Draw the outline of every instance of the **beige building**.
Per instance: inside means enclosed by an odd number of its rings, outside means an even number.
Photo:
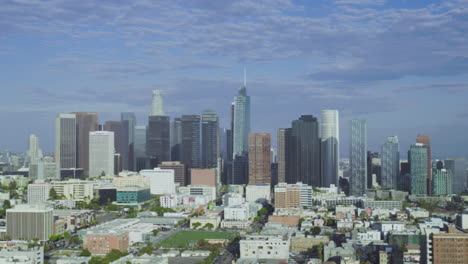
[[[76,179],[72,179],[67,181],[51,181],[52,187],[56,191],[57,195],[66,197],[67,199],[71,199],[77,201],[92,200],[94,197],[94,186],[95,184],[89,181],[85,181]]]
[[[296,184],[292,184],[280,183],[274,188],[275,208],[283,208],[300,207],[301,203],[301,185]]]
[[[191,185],[205,185],[215,187],[217,186],[216,179],[216,169],[191,169]]]
[[[250,133],[249,136],[249,184],[271,184],[271,158],[270,154],[271,146],[271,138],[270,134],[264,133]]]
[[[328,237],[326,236],[317,236],[315,237],[292,237],[291,240],[291,246],[290,251],[293,252],[303,252],[308,250],[308,249],[318,245],[321,243],[326,244],[330,241]]]
[[[134,172],[124,171],[123,171],[119,173],[119,175],[113,178],[113,185],[116,187],[137,186],[140,187],[148,187],[150,186],[149,182],[149,178],[147,177]]]
[[[190,228],[194,229],[205,228],[203,227],[207,224],[212,224],[215,230],[216,229],[219,227],[219,226],[221,222],[221,218],[219,215],[215,214],[207,214],[202,216],[190,219]],[[199,227],[195,227],[194,224],[196,223],[200,223],[200,225]]]
[[[432,263],[436,264],[449,263],[468,263],[468,234],[463,234],[433,234],[432,237],[433,246],[432,253],[433,259]]]
[[[43,241],[48,240],[53,233],[53,209],[41,204],[35,205],[16,205],[14,208],[6,210],[7,226],[7,235],[9,235],[12,240],[32,240],[36,238]]]

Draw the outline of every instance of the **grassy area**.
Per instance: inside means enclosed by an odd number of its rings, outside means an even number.
[[[224,232],[202,231],[182,231],[166,239],[161,242],[161,246],[167,248],[182,248],[189,245],[190,243],[198,241],[202,239],[229,239],[233,237],[237,233],[231,232]]]

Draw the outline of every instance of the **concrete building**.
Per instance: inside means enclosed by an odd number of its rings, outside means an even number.
[[[74,112],[76,119],[76,135],[77,143],[76,141],[77,151],[77,168],[83,168],[85,172],[89,172],[89,166],[90,156],[89,158],[90,150],[89,148],[90,144],[90,132],[98,131],[98,113],[94,112]],[[113,143],[113,137],[112,139],[112,145]],[[113,173],[113,169],[111,172]]]
[[[121,127],[122,125],[120,143],[121,153],[122,169],[132,171],[135,169],[134,164],[135,166],[134,146],[135,134],[136,118],[135,113],[131,112],[122,112],[121,115]]]
[[[77,201],[92,200],[94,197],[94,189],[95,183],[88,181],[81,180],[75,179],[71,179],[67,181],[52,181],[51,184],[58,196],[63,196],[67,198],[67,199],[71,199]]]
[[[2,246],[0,243],[0,263],[3,264],[44,264],[44,248],[36,246],[30,247],[25,243],[16,243],[6,242]]]
[[[122,252],[127,251],[129,246],[129,235],[127,231],[123,230],[114,230],[116,229],[103,233],[98,233],[94,234],[94,233],[87,234],[83,244],[83,248],[89,250],[92,255],[106,255],[114,249],[118,250]]]
[[[56,118],[55,143],[55,160],[59,169],[66,168],[77,168],[77,163],[76,165],[77,157],[77,143],[76,116],[73,114],[59,114]]]
[[[453,175],[451,170],[444,169],[440,169],[440,170],[437,169],[433,171],[432,180],[432,189],[433,187],[432,194],[435,195],[440,195],[444,196],[453,194],[453,188],[452,190],[453,185],[452,183],[453,179]]]
[[[194,229],[205,228],[207,227],[207,224],[211,224],[213,227],[213,229],[217,229],[219,226],[221,222],[221,218],[219,215],[215,214],[205,214],[205,215],[197,217],[190,218],[190,228]]]
[[[123,187],[117,188],[116,201],[117,204],[122,205],[128,205],[139,206],[148,201],[151,199],[150,190],[148,187],[142,187],[130,186],[128,187]]]
[[[42,181],[55,180],[60,178],[60,175],[58,173],[58,168],[56,163],[54,162],[52,157],[43,157],[42,159],[38,160],[37,160],[29,165],[29,179],[33,181],[37,180]]]
[[[191,169],[191,174],[190,172],[191,178],[191,185],[205,185],[215,187],[217,186],[216,175],[216,169]]]
[[[285,260],[289,259],[289,254],[291,239],[290,234],[285,234],[281,235],[249,235],[244,238],[240,240],[240,258],[269,259],[280,259]]]
[[[31,163],[36,162],[34,161],[40,160],[43,156],[42,150],[40,149],[39,142],[39,137],[33,134],[32,133],[29,137],[29,145],[27,154]]]
[[[338,185],[339,155],[339,114],[337,110],[321,110],[321,123],[320,127],[321,131],[321,166],[322,182],[322,186],[329,187],[332,183],[336,186]]]
[[[149,178],[140,174],[132,172],[124,171],[119,173],[119,175],[114,177],[113,180],[113,186],[118,187],[134,186],[143,187],[148,187],[150,186],[150,182]]]
[[[286,140],[288,137],[288,133],[290,133],[290,129],[286,128],[279,128],[277,134],[277,151],[278,173],[278,182],[286,182],[287,160],[286,156],[288,152],[288,143],[287,145]]]
[[[106,121],[103,126],[103,131],[110,131],[114,133],[114,141],[115,153],[121,153],[121,147],[120,142],[121,144],[121,139],[122,123],[119,121]]]
[[[268,201],[272,200],[271,199],[271,189],[270,184],[250,184],[246,186],[246,201],[249,202],[255,202],[260,199],[260,200],[264,199]]]
[[[467,230],[468,228],[468,210],[457,216],[457,226],[462,229],[465,230]]]
[[[167,162],[163,162],[157,166],[161,169],[168,170],[174,170],[175,183],[179,183],[180,186],[186,186],[187,184],[186,172],[186,168],[184,164],[183,164],[178,161],[165,161]]]
[[[159,168],[155,168],[152,170],[144,170],[140,171],[140,174],[149,178],[151,194],[157,195],[170,194],[175,194],[175,183],[174,170],[168,169],[167,170]]]
[[[426,167],[426,173],[418,173],[418,177],[422,176],[424,174],[426,177],[426,183],[424,186],[427,188],[425,193],[426,193],[431,196],[432,192],[432,168],[431,163],[432,165],[431,152],[431,148],[430,139],[428,135],[418,135],[416,139],[416,145],[421,144],[425,146],[426,155],[423,156],[426,158],[426,164],[425,169]],[[420,168],[425,167],[423,166],[419,166]]]
[[[216,188],[211,186],[201,185],[187,185],[189,186],[185,186],[179,187],[178,192],[182,194],[187,194],[196,196],[199,195],[206,195],[210,197],[210,201],[215,200],[216,198]]]
[[[147,133],[147,144],[146,148],[147,152],[147,156],[154,160],[155,164],[159,164],[165,161],[170,161],[170,133],[169,129],[170,125],[169,116],[149,116],[149,119]]]
[[[274,187],[274,192],[275,204],[275,208],[306,207],[310,207],[312,204],[312,187],[305,184],[298,182],[300,183],[292,184],[280,183]]]
[[[115,152],[114,139],[114,132],[106,131],[97,131],[89,133],[89,177],[104,176],[114,176],[114,156]]]
[[[378,200],[364,199],[363,202],[363,208],[368,209],[366,208],[373,209],[402,209],[403,202],[402,201],[382,200]]]
[[[56,221],[62,221],[65,223],[66,229],[65,231],[76,233],[77,229],[90,223],[95,219],[96,213],[92,210],[59,210],[55,209],[53,212],[53,215]]]
[[[356,209],[358,209],[354,206],[336,206],[335,211],[336,219],[349,219],[354,220],[356,217]]]
[[[52,234],[53,236],[53,209],[49,208],[44,205],[31,205],[17,205],[13,208],[6,210],[7,226],[7,233],[12,240],[32,240],[36,238],[42,241],[47,241]]]
[[[468,234],[432,234],[432,242],[433,246],[432,253],[433,259],[432,263],[436,264],[449,263],[468,263]]]
[[[182,140],[180,152],[180,160],[185,166],[189,173],[189,168],[201,168],[201,124],[200,126],[201,118],[199,115],[182,115],[181,120],[181,126]]]
[[[410,165],[411,181],[411,195],[424,195],[428,194],[427,189],[428,191],[427,184],[429,179],[427,166],[428,166],[427,160],[427,156],[428,152],[426,145],[420,143],[412,144],[408,153],[408,157]],[[431,170],[431,168],[428,169]]]
[[[350,174],[350,191],[351,195],[358,196],[362,196],[365,192],[368,184],[367,181],[367,125],[366,120],[359,120],[355,119],[350,121]]]
[[[398,136],[392,136],[387,138],[387,140],[381,147],[381,186],[390,188],[395,189],[397,188],[397,183],[398,177],[400,173],[400,161]]]
[[[466,190],[467,188],[467,160],[464,158],[459,158],[457,159],[449,159],[445,160],[444,164],[446,169],[452,172],[453,179],[452,182],[452,190],[454,194],[459,194]]]
[[[51,187],[52,186],[48,183],[35,183],[31,184],[28,184],[28,204],[42,204],[46,202],[49,198],[49,194]]]
[[[242,194],[236,193],[227,193],[222,196],[222,202],[223,206],[227,207],[228,206],[233,206],[243,204],[245,201],[245,199]]]
[[[271,138],[270,134],[262,133],[250,133],[248,137],[249,163],[249,184],[271,184],[271,159],[270,161]]]

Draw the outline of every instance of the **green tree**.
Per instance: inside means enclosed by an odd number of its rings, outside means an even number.
[[[320,234],[321,232],[321,228],[317,226],[313,226],[315,227],[311,228],[311,234],[315,236]]]
[[[56,190],[52,187],[49,192],[49,195],[50,199],[54,199],[52,200],[58,199],[58,196]]]
[[[138,255],[140,256],[146,254],[147,254],[151,255],[154,250],[155,249],[151,246],[146,246],[142,248],[141,249]]]
[[[4,200],[3,204],[3,208],[4,210],[9,209],[11,208],[11,204],[10,200]]]
[[[198,229],[202,224],[198,222],[196,222],[191,225],[196,229]]]
[[[206,223],[204,226],[204,228],[209,229],[213,229],[214,227],[214,225],[210,223]]]
[[[263,208],[258,211],[258,215],[262,217],[266,216],[267,214],[268,216],[268,209],[264,207],[265,208]]]
[[[16,181],[11,181],[9,184],[9,189],[12,190],[16,190],[17,186]]]
[[[91,254],[89,250],[87,249],[83,249],[81,253],[80,252],[80,256],[91,256]]]
[[[157,229],[153,229],[152,232],[153,236],[157,236],[157,235],[159,231]]]

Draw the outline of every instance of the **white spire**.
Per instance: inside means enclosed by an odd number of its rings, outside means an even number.
[[[162,94],[162,91],[160,90],[153,90],[152,97],[152,105],[151,116],[163,116],[165,115],[164,110]]]

